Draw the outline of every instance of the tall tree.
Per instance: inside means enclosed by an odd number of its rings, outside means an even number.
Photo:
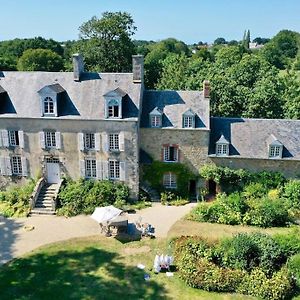
[[[135,47],[131,37],[135,33],[136,29],[131,15],[125,12],[104,12],[100,19],[95,16],[88,21],[82,24],[79,29],[81,41],[78,46],[79,50],[84,56],[87,69],[91,71],[114,72],[125,72],[131,69],[132,56],[135,52]]]
[[[19,71],[61,71],[63,68],[63,60],[61,56],[60,56],[56,53],[50,50],[44,49],[29,49],[25,51],[24,51],[23,55],[19,58],[17,66]]]

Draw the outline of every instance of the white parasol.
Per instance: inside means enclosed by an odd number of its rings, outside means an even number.
[[[107,206],[103,207],[96,207],[91,217],[93,219],[99,223],[107,222],[110,221],[115,218],[121,214],[122,210],[119,209],[113,206]]]

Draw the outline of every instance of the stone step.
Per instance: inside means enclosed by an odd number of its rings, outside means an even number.
[[[35,209],[31,210],[30,214],[33,215],[54,215],[56,214],[55,211],[48,209],[38,208],[40,209]]]

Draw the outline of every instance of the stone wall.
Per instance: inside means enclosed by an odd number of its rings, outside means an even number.
[[[145,128],[140,129],[140,138],[141,148],[151,156],[153,160],[162,161],[163,144],[176,144],[179,148],[179,162],[185,164],[194,174],[198,174],[201,166],[207,163],[208,159],[209,130],[189,129],[167,129]]]
[[[138,161],[138,132],[137,121],[114,120],[96,121],[91,120],[87,121],[81,120],[63,120],[54,118],[36,119],[29,119],[13,118],[11,119],[0,119],[0,129],[17,130],[24,130],[24,149],[17,148],[0,148],[0,156],[9,156],[13,154],[18,154],[27,158],[29,177],[35,177],[45,173],[45,157],[53,156],[59,158],[60,162],[60,166],[61,176],[69,176],[74,179],[80,178],[80,169],[79,162],[86,157],[90,157],[104,161],[110,158],[115,158],[126,162],[126,182],[132,190],[132,196],[137,198],[139,186]],[[82,132],[109,133],[117,133],[121,131],[124,131],[125,143],[125,151],[115,154],[104,152],[101,146],[99,151],[80,151],[78,143],[78,133]],[[45,130],[53,130],[61,132],[61,150],[54,149],[42,150],[40,143],[39,132]]]

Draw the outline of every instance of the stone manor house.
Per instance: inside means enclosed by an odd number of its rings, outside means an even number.
[[[0,72],[0,169],[2,182],[21,181],[25,178],[42,176],[50,183],[58,183],[63,176],[69,176],[76,180],[80,177],[111,180],[124,182],[131,188],[133,197],[137,197],[139,188],[143,183],[141,172],[143,164],[159,161],[169,164],[176,163],[185,164],[194,174],[198,174],[200,167],[208,163],[235,168],[245,168],[253,171],[270,170],[283,172],[287,177],[297,177],[300,164],[300,120],[277,120],[210,117],[210,106],[209,102],[210,86],[208,81],[204,82],[202,91],[159,91],[145,90],[143,82],[144,74],[143,57],[139,55],[133,56],[133,73],[93,73],[84,71],[83,57],[77,53],[73,58],[74,72]],[[167,172],[159,179],[165,188],[176,189],[178,181],[175,173]],[[190,194],[197,194],[198,189],[203,183],[199,180],[194,180],[189,183]]]

